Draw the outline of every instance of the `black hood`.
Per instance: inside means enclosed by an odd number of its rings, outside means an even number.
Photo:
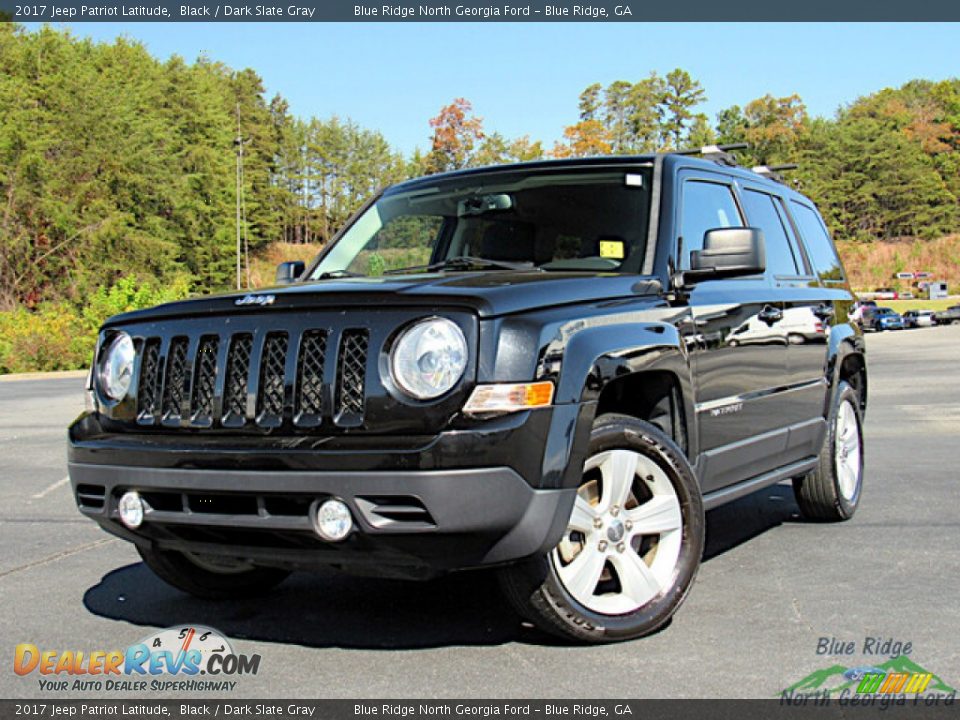
[[[113,317],[107,323],[113,324],[166,318],[312,308],[348,308],[378,305],[397,307],[408,306],[433,306],[467,308],[484,317],[511,314],[544,307],[609,300],[655,294],[661,290],[658,280],[631,275],[546,272],[483,271],[477,272],[438,273],[320,280],[262,289],[249,292],[230,292],[170,303]]]

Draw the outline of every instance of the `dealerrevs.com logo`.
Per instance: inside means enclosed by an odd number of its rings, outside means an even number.
[[[233,691],[238,683],[235,677],[258,674],[262,656],[237,654],[227,638],[217,630],[203,626],[175,626],[151,634],[123,650],[65,650],[43,649],[30,642],[16,645],[14,657],[14,673],[26,677],[36,676],[40,691],[75,691],[142,692],[147,690],[167,692],[174,691]]]

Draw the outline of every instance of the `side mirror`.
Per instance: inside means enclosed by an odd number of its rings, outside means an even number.
[[[683,274],[693,280],[699,280],[762,274],[765,269],[765,244],[762,230],[755,228],[719,228],[706,231],[704,235],[703,248],[691,252],[691,269]]]
[[[278,264],[276,272],[275,281],[278,285],[295,283],[304,271],[306,264],[302,261],[289,261]]]

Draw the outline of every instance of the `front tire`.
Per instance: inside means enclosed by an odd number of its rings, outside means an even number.
[[[137,546],[138,551],[145,564],[161,579],[173,587],[199,598],[220,600],[247,597],[263,594],[285,579],[290,573],[282,569],[253,566],[245,562],[194,555],[178,552]]]
[[[500,575],[505,594],[520,614],[546,632],[577,641],[595,643],[620,641],[648,635],[666,624],[684,600],[698,570],[703,550],[705,521],[699,484],[684,454],[671,439],[655,426],[628,416],[610,414],[598,418],[592,427],[588,456],[569,524],[558,546],[547,555],[503,569]]]
[[[807,519],[826,522],[844,521],[851,518],[858,507],[862,492],[863,472],[863,449],[862,420],[858,393],[844,380],[839,385],[831,407],[826,435],[816,470],[802,478],[795,479],[793,483],[796,500],[803,514]]]

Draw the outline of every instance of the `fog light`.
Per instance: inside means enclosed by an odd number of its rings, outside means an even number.
[[[144,505],[138,493],[134,491],[127,491],[121,498],[118,504],[118,512],[122,523],[130,529],[136,529],[142,524],[144,516]]]
[[[315,528],[319,536],[325,540],[333,542],[338,542],[346,538],[353,528],[353,521],[349,508],[343,501],[335,499],[328,499],[319,505],[316,512],[315,523]]]

